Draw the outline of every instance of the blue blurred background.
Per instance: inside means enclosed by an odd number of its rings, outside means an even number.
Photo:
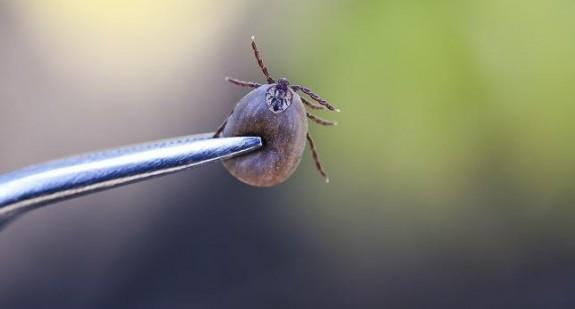
[[[321,115],[340,122],[334,129],[310,125],[332,182],[327,186],[315,170],[309,153],[289,182],[271,189],[250,188],[231,177],[219,164],[70,201],[29,214],[0,233],[0,308],[546,308],[575,308],[575,194],[572,187],[575,180],[575,86],[575,2],[562,0],[490,0],[268,1],[258,0],[218,1],[196,0],[139,1],[3,0],[0,9],[0,173],[62,156],[145,141],[214,130],[246,90],[225,83],[224,76],[264,82],[249,49],[250,35],[255,35],[272,74],[310,87],[342,109],[343,113]]]

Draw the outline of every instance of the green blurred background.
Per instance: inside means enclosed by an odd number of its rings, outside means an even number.
[[[308,86],[343,110],[320,115],[340,122],[334,129],[310,125],[332,182],[326,186],[315,171],[310,153],[290,181],[274,189],[253,189],[233,180],[219,165],[64,203],[22,219],[0,235],[0,305],[11,308],[47,305],[63,308],[148,306],[153,307],[314,307],[348,308],[417,307],[534,307],[565,308],[575,306],[575,246],[574,229],[575,133],[575,86],[575,2],[562,0],[390,1],[71,1],[0,1],[0,172],[75,153],[160,138],[212,131],[246,91],[224,83],[224,75],[264,82],[249,49],[250,35],[255,35],[273,76]]]

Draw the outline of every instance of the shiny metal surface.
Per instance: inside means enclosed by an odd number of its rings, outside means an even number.
[[[73,198],[81,195],[159,176],[198,166],[221,159],[243,154],[261,147],[263,143],[259,137],[210,138],[214,133],[206,133],[123,147],[69,158],[33,166],[0,176],[0,228],[17,216],[36,208],[56,201]]]

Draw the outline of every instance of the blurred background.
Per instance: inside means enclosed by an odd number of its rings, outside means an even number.
[[[218,164],[69,201],[28,214],[0,233],[0,308],[535,308],[573,308],[575,304],[575,144],[575,59],[575,2],[562,0],[483,0],[472,1],[438,0],[240,1],[2,0],[0,12],[0,173],[67,155],[140,142],[214,130],[247,90],[225,83],[224,76],[264,82],[249,48],[251,34],[255,35],[273,76],[307,85],[342,109],[342,114],[320,113],[340,123],[333,129],[309,124],[332,182],[327,186],[316,172],[309,152],[296,173],[283,185],[269,189],[251,188],[234,179]]]

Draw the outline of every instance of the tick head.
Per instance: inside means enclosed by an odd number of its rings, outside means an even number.
[[[287,78],[280,78],[277,82],[277,87],[282,90],[287,91],[289,84],[289,80],[288,82]]]

